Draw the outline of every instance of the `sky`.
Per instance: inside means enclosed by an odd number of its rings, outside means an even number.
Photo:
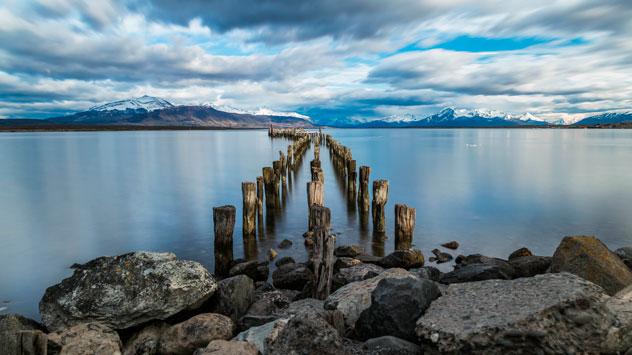
[[[217,104],[251,110],[261,107],[297,112],[324,119],[376,119],[394,115],[426,116],[447,107],[490,109],[516,114],[528,112],[546,120],[574,120],[591,114],[632,108],[632,1],[547,0],[543,1],[379,0],[193,0],[189,1],[151,0],[114,1],[110,0],[0,0],[0,118],[42,118],[70,114],[104,102],[146,95],[162,97],[175,104]]]

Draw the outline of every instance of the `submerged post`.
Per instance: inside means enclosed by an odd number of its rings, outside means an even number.
[[[348,170],[347,179],[347,194],[348,200],[355,204],[356,193],[357,189],[356,181],[357,179],[356,164],[356,160],[349,160],[347,163],[347,172]]]
[[[262,171],[263,175],[263,179],[265,191],[265,198],[266,210],[268,211],[275,208],[276,194],[278,193],[278,189],[275,190],[276,185],[275,180],[275,174],[273,168],[269,167],[264,167]]]
[[[369,214],[368,213],[370,205],[369,196],[369,192],[368,188],[369,184],[370,167],[366,166],[361,166],[359,170],[360,170],[360,177],[359,175],[360,187],[358,197],[358,203],[361,213]]]
[[[395,250],[403,250],[411,248],[415,225],[416,209],[403,204],[395,204]]]
[[[385,206],[387,202],[388,198],[388,180],[377,180],[373,182],[373,202],[372,209],[373,223],[373,227],[374,233],[380,235],[384,235],[386,231],[385,226]]]
[[[242,220],[243,232],[243,236],[244,240],[251,237],[254,237],[256,233],[256,207],[257,203],[256,186],[255,182],[243,182],[242,184],[243,216]]]
[[[215,266],[215,274],[220,277],[227,276],[233,261],[233,233],[235,222],[235,218],[236,210],[234,206],[228,205],[218,207],[214,207],[213,210],[214,232],[214,244]]]

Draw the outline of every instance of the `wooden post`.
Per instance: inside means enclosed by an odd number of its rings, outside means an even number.
[[[287,148],[287,167],[288,171],[292,168],[293,164],[293,146],[291,143]]]
[[[257,190],[257,207],[258,221],[259,225],[261,225],[263,220],[263,202],[264,180],[263,176],[259,176],[256,178]]]
[[[330,228],[331,214],[329,208],[317,205],[315,205],[310,208],[309,213],[309,224],[314,227],[325,227],[328,229]]]
[[[368,187],[369,183],[370,167],[366,166],[360,166],[360,178],[359,176],[360,183],[360,188],[358,196],[358,203],[361,213],[369,214],[368,213],[370,205],[369,196],[369,192]]]
[[[415,227],[416,209],[403,204],[395,204],[395,250],[402,250],[411,249],[413,237]]]
[[[373,182],[373,203],[372,207],[373,225],[373,229],[375,234],[383,235],[386,231],[385,220],[385,206],[387,202],[388,198],[388,180],[377,180]]]
[[[314,249],[314,257],[313,261],[315,278],[313,297],[320,300],[324,300],[329,296],[331,289],[333,274],[333,268],[335,261],[334,255],[335,243],[335,236],[330,234],[328,229],[320,226],[313,229],[314,237],[316,241]]]
[[[244,239],[255,236],[257,223],[256,217],[257,205],[257,185],[253,182],[241,182],[241,190],[243,206],[243,219],[242,217],[243,235]]]
[[[357,189],[356,180],[357,182],[356,161],[354,160],[349,160],[347,163],[347,172],[348,170],[347,179],[347,195],[349,200],[355,204],[356,194]]]
[[[273,168],[269,167],[264,167],[262,171],[263,173],[263,178],[265,190],[266,210],[274,209],[275,207],[276,196],[278,192],[278,189],[275,190],[276,185],[275,180],[275,176]]]
[[[236,210],[234,206],[228,205],[218,207],[214,207],[213,210],[214,232],[214,244],[215,266],[215,275],[222,277],[227,276],[230,268],[233,262],[233,233],[235,222],[235,218]]]
[[[307,182],[307,193],[308,207],[312,207],[313,205],[324,206],[324,186],[322,182],[318,181]]]

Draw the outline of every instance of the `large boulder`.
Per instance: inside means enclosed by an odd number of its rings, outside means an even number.
[[[491,280],[450,285],[445,293],[431,304],[427,311],[417,322],[416,333],[425,343],[432,344],[441,352],[472,353],[599,353],[604,340],[615,320],[603,304],[607,297],[601,287],[569,273],[538,275],[534,277],[511,280]]]
[[[218,284],[218,289],[213,298],[213,311],[230,317],[236,323],[248,310],[255,298],[255,286],[252,279],[245,275],[238,275],[221,280]]]
[[[385,268],[400,268],[407,269],[421,267],[424,265],[424,257],[421,251],[416,249],[410,249],[406,250],[397,250],[382,258],[377,264]]]
[[[616,293],[632,283],[632,272],[617,255],[612,252],[597,238],[590,236],[573,236],[563,238],[560,244],[554,253],[550,269],[551,272],[568,272],[574,274],[599,285],[603,287],[608,294],[612,295]]]
[[[42,331],[43,327],[35,321],[16,314],[9,314],[7,315],[0,315],[0,354],[40,354],[46,352],[47,341],[46,334]]]
[[[363,311],[355,325],[357,337],[364,340],[385,335],[390,335],[411,341],[416,341],[415,324],[417,320],[436,298],[440,296],[440,291],[433,281],[425,279],[389,278],[385,278],[380,281],[371,295],[371,306]]]
[[[269,344],[275,341],[279,334],[286,326],[288,322],[288,319],[278,319],[265,324],[264,325],[252,327],[238,334],[233,340],[238,341],[245,341],[255,346],[259,352],[263,355],[269,354]]]
[[[363,280],[374,277],[378,275],[385,270],[381,267],[373,264],[361,264],[354,266],[340,269],[337,273],[333,274],[332,283],[333,291],[349,283]]]
[[[413,281],[416,277],[412,275],[404,269],[394,268],[385,271],[375,277],[361,281],[353,282],[346,285],[337,290],[325,299],[324,308],[330,310],[337,310],[341,312],[344,318],[345,327],[349,330],[353,330],[356,322],[364,310],[369,308],[371,304],[371,294],[381,280],[387,278],[408,278]]]
[[[235,329],[235,325],[231,319],[221,314],[205,313],[193,317],[185,321],[174,325],[165,330],[160,339],[160,353],[169,354],[190,354],[199,348],[206,346],[210,341],[219,339],[224,340],[232,339]]]
[[[625,263],[628,268],[632,269],[632,247],[628,246],[629,247],[622,247],[615,250],[614,253]]]
[[[258,351],[256,347],[248,342],[242,341],[234,341],[218,340],[214,340],[209,343],[205,348],[201,348],[195,351],[192,355],[257,355]]]
[[[380,337],[369,339],[363,344],[362,349],[365,354],[372,355],[418,355],[422,354],[422,350],[420,346],[411,342],[392,336],[380,336]]]
[[[442,275],[441,271],[435,267],[431,266],[425,266],[423,267],[410,269],[408,270],[409,272],[417,277],[434,281],[439,281]]]
[[[232,266],[229,271],[229,276],[244,275],[248,276],[255,281],[267,281],[269,273],[269,267],[267,262],[260,262],[256,260],[252,260],[254,261],[249,261],[238,263]]]
[[[314,274],[306,265],[302,264],[293,263],[283,265],[276,269],[272,274],[273,284],[276,288],[296,290],[306,293],[310,293],[314,282]]]
[[[515,273],[514,277],[531,277],[539,274],[543,274],[547,272],[551,264],[552,257],[540,256],[524,256],[520,257],[516,257],[509,260],[509,263],[514,267]]]
[[[69,327],[73,325],[93,321],[99,321],[114,329],[124,329],[156,319],[165,319],[182,311],[197,308],[215,292],[217,285],[212,275],[198,262],[177,260],[174,254],[168,253],[135,252],[114,257],[101,257],[82,265],[75,265],[75,270],[72,276],[47,289],[40,303],[40,311],[43,322],[48,329],[53,331]]]
[[[111,329],[102,323],[93,322],[76,325],[66,329],[48,334],[48,349],[47,354],[82,355],[86,354],[103,355],[121,355],[121,341],[117,332]]]

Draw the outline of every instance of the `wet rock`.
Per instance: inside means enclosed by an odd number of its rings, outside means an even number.
[[[569,273],[538,275],[534,277],[511,280],[494,280],[450,285],[445,293],[433,302],[425,313],[417,322],[416,333],[422,340],[437,347],[440,352],[496,353],[600,353],[601,344],[614,320],[602,303],[607,298],[601,287]]]
[[[334,255],[337,257],[349,257],[353,258],[363,253],[363,249],[361,246],[357,245],[342,245],[337,247],[336,247],[334,251]]]
[[[552,272],[569,272],[602,286],[608,294],[612,295],[616,293],[632,283],[632,272],[617,255],[612,252],[598,239],[594,237],[584,236],[564,237],[554,254],[550,270]]]
[[[47,289],[40,303],[40,311],[43,322],[49,330],[64,329],[76,324],[97,320],[114,329],[128,328],[155,319],[165,319],[182,311],[197,308],[215,292],[217,285],[212,275],[198,262],[177,260],[175,254],[169,253],[136,252],[114,257],[101,257],[82,265],[77,265],[72,276]]]
[[[551,264],[552,257],[538,256],[524,256],[522,257],[517,257],[510,260],[509,263],[514,267],[515,271],[515,277],[531,277],[540,274],[546,273]]]
[[[629,349],[632,349],[632,286],[628,286],[610,298],[604,304],[609,311],[616,318],[616,322],[612,324],[607,337],[603,343],[602,353],[629,353]]]
[[[508,260],[510,261],[513,259],[521,257],[531,256],[535,255],[528,249],[529,248],[523,247],[516,250],[509,255]]]
[[[425,279],[389,278],[381,280],[371,294],[371,306],[363,311],[355,325],[357,337],[364,340],[383,335],[390,335],[411,341],[416,341],[415,324],[417,320],[436,298],[440,296],[439,290],[433,281]]]
[[[268,260],[273,260],[277,257],[278,253],[277,251],[271,248],[268,251]]]
[[[256,347],[248,342],[242,341],[234,341],[218,340],[214,340],[209,343],[205,348],[201,348],[195,351],[192,355],[257,355],[258,351]]]
[[[198,348],[206,346],[210,341],[218,339],[228,340],[232,337],[236,326],[230,318],[220,314],[210,313],[205,313],[193,317],[185,321],[174,325],[165,330],[160,341],[160,352],[170,354],[190,354]]]
[[[448,249],[455,250],[459,248],[459,243],[456,241],[452,241],[445,243],[441,244],[441,246]]]
[[[433,253],[435,257],[435,261],[438,263],[444,263],[449,261],[453,259],[452,255],[448,254],[449,253],[442,252],[438,249],[433,249],[432,252]]]
[[[313,286],[314,278],[312,271],[303,264],[285,264],[275,270],[272,275],[273,284],[276,288],[296,290],[309,293]]]
[[[255,260],[251,261],[235,264],[229,271],[229,276],[234,276],[243,274],[249,277],[255,281],[265,281],[268,279],[269,269],[267,262],[259,262]]]
[[[363,280],[374,277],[378,275],[385,270],[381,267],[373,264],[360,264],[358,265],[341,269],[333,276],[332,283],[333,289],[335,290],[349,283]]]
[[[16,314],[10,314],[6,315],[0,315],[0,354],[41,354],[46,352],[47,340],[46,334],[42,331],[43,327],[35,321]]]
[[[81,355],[85,354],[104,355],[108,355],[121,354],[121,341],[118,334],[113,330],[104,324],[95,322],[77,324],[67,329],[48,334],[48,354]]]
[[[474,263],[472,264],[466,264],[463,266],[456,268],[452,271],[442,275],[439,281],[444,284],[448,284],[468,282],[479,281],[494,279],[503,279],[508,280],[513,277],[513,273],[509,274],[501,267],[497,265],[491,264]]]
[[[354,329],[356,322],[364,310],[370,307],[371,303],[371,294],[381,280],[385,278],[408,278],[412,280],[417,279],[413,275],[403,269],[397,268],[386,270],[377,276],[366,280],[349,283],[332,293],[325,301],[324,308],[328,310],[337,310],[341,312],[343,316],[346,329]]]
[[[245,341],[255,346],[260,353],[264,355],[269,354],[268,348],[270,343],[274,342],[280,333],[286,326],[288,322],[288,319],[279,319],[260,326],[254,327],[240,333],[232,340],[237,341]]]
[[[424,265],[424,257],[421,251],[416,249],[410,249],[406,250],[397,250],[382,258],[377,264],[385,268],[400,268],[407,269],[421,267]]]
[[[347,257],[338,257],[335,262],[334,265],[334,273],[340,270],[341,269],[350,267],[362,264],[362,262],[358,259]]]
[[[245,275],[239,275],[221,280],[218,284],[218,289],[213,297],[212,301],[213,305],[212,309],[214,313],[219,313],[230,317],[234,322],[238,322],[241,317],[245,315],[255,298],[255,288],[253,280]]]
[[[381,336],[379,337],[370,339],[365,342],[362,347],[364,353],[370,355],[419,355],[423,353],[421,347],[411,342],[392,336]]]
[[[294,259],[292,257],[286,256],[277,260],[276,259],[275,266],[279,267],[283,265],[288,264],[296,263]]]
[[[420,268],[415,268],[408,270],[411,274],[419,278],[426,279],[434,281],[439,281],[442,275],[441,271],[435,267],[429,266],[425,266]]]
[[[466,256],[461,254],[459,254],[455,259],[455,263],[458,265],[462,263],[466,258]]]
[[[159,345],[162,334],[169,326],[167,323],[161,322],[154,322],[146,326],[136,333],[131,336],[125,343],[123,350],[123,355],[155,355],[159,354]]]
[[[614,253],[625,263],[628,268],[632,269],[632,247],[623,247],[615,250]]]
[[[362,254],[355,257],[358,260],[363,263],[378,264],[382,261],[382,258],[377,256]]]
[[[286,249],[291,247],[293,243],[289,240],[288,239],[284,239],[276,246],[280,249]]]

